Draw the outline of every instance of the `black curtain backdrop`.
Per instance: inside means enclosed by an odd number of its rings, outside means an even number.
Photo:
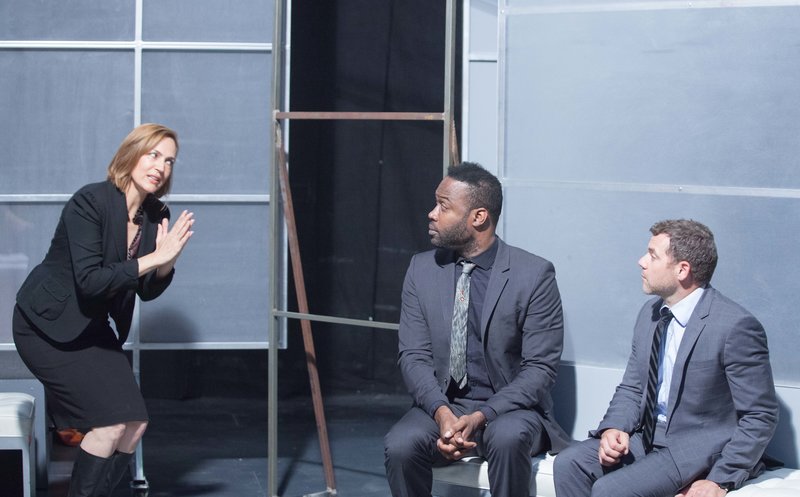
[[[309,304],[312,313],[389,322],[398,322],[401,288],[407,264],[414,253],[430,248],[426,215],[433,205],[433,193],[442,176],[442,126],[440,122],[290,121],[290,175]],[[349,0],[335,1],[301,0],[292,2],[291,75],[291,111],[336,111],[441,112],[444,98],[445,1],[423,0]],[[322,389],[404,391],[397,365],[397,331],[313,323]],[[308,391],[308,382],[299,322],[290,322],[289,349],[281,352],[281,395]],[[294,285],[290,285],[290,309],[295,310]]]

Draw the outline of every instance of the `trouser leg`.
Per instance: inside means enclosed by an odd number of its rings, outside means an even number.
[[[436,441],[439,435],[437,423],[425,412],[414,406],[390,430],[385,437],[385,465],[388,481],[393,497],[430,497],[432,485],[432,467],[443,459],[436,448]]]
[[[590,497],[594,482],[604,474],[603,468],[599,462],[598,457],[599,439],[588,439],[570,446],[559,453],[556,457],[554,463],[554,480],[557,497]]]
[[[528,497],[532,475],[531,456],[548,448],[549,442],[539,415],[535,411],[519,410],[500,415],[485,428],[482,438],[482,451],[488,463],[488,473],[492,497]]]
[[[616,466],[606,467],[600,465],[598,457],[599,439],[589,439],[571,446],[557,455],[554,465],[554,473],[556,493],[557,497],[662,497],[675,495],[685,484],[679,473],[668,448],[659,448],[648,454],[644,453],[641,442],[641,436],[637,433],[631,438],[629,454]]]
[[[646,455],[642,451],[634,455],[635,460],[603,476],[596,481],[592,489],[592,497],[672,497],[687,483],[682,480],[668,448],[660,448]]]

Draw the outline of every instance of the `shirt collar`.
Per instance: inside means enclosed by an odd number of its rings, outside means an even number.
[[[489,248],[476,256],[466,259],[458,255],[456,262],[457,264],[462,261],[467,260],[476,264],[480,269],[487,270],[492,267],[495,260],[498,249],[497,237],[494,240]]]
[[[674,318],[681,327],[685,328],[695,308],[702,296],[705,290],[706,289],[701,287],[696,289],[670,308]]]

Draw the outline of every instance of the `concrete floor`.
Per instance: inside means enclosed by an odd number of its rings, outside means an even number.
[[[268,488],[267,441],[267,403],[265,399],[219,398],[197,398],[185,400],[148,399],[151,423],[143,442],[144,471],[149,485],[149,497],[266,497]],[[383,465],[383,436],[390,427],[410,406],[408,395],[362,394],[328,395],[324,400],[338,496],[389,497]],[[279,407],[279,469],[278,496],[296,497],[325,491],[326,487],[310,397],[281,400]],[[49,497],[64,497],[67,493],[69,474],[76,449],[54,443],[51,454]],[[133,495],[128,483],[123,482],[112,497],[125,497]]]

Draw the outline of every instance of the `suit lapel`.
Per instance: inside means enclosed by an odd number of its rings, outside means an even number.
[[[455,263],[456,257],[451,251],[437,253],[437,260],[441,260],[435,276],[436,293],[440,296],[440,307],[442,311],[442,318],[447,329],[450,330],[454,309],[455,287]],[[449,342],[449,333],[448,335],[448,344]]]
[[[110,213],[111,217],[110,224],[112,228],[113,240],[117,255],[120,261],[125,261],[127,258],[127,225],[128,215],[125,195],[120,191],[110,182],[108,182],[111,200],[110,205]]]
[[[482,339],[485,347],[489,321],[508,281],[508,277],[510,268],[510,253],[506,244],[497,236],[498,248],[488,284],[482,310],[481,323],[481,329]]]
[[[149,196],[145,202],[145,212],[143,217],[142,226],[141,242],[140,243],[138,253],[139,256],[144,255],[153,251],[155,244],[155,236],[157,231],[156,224],[160,221],[154,207],[149,204],[150,197]]]
[[[691,352],[694,348],[697,341],[705,327],[705,319],[709,314],[711,304],[713,300],[713,289],[708,287],[698,303],[688,322],[681,341],[675,361],[669,395],[669,402],[667,419],[671,421],[673,412],[679,398],[679,392],[684,381],[684,376],[687,361]]]

